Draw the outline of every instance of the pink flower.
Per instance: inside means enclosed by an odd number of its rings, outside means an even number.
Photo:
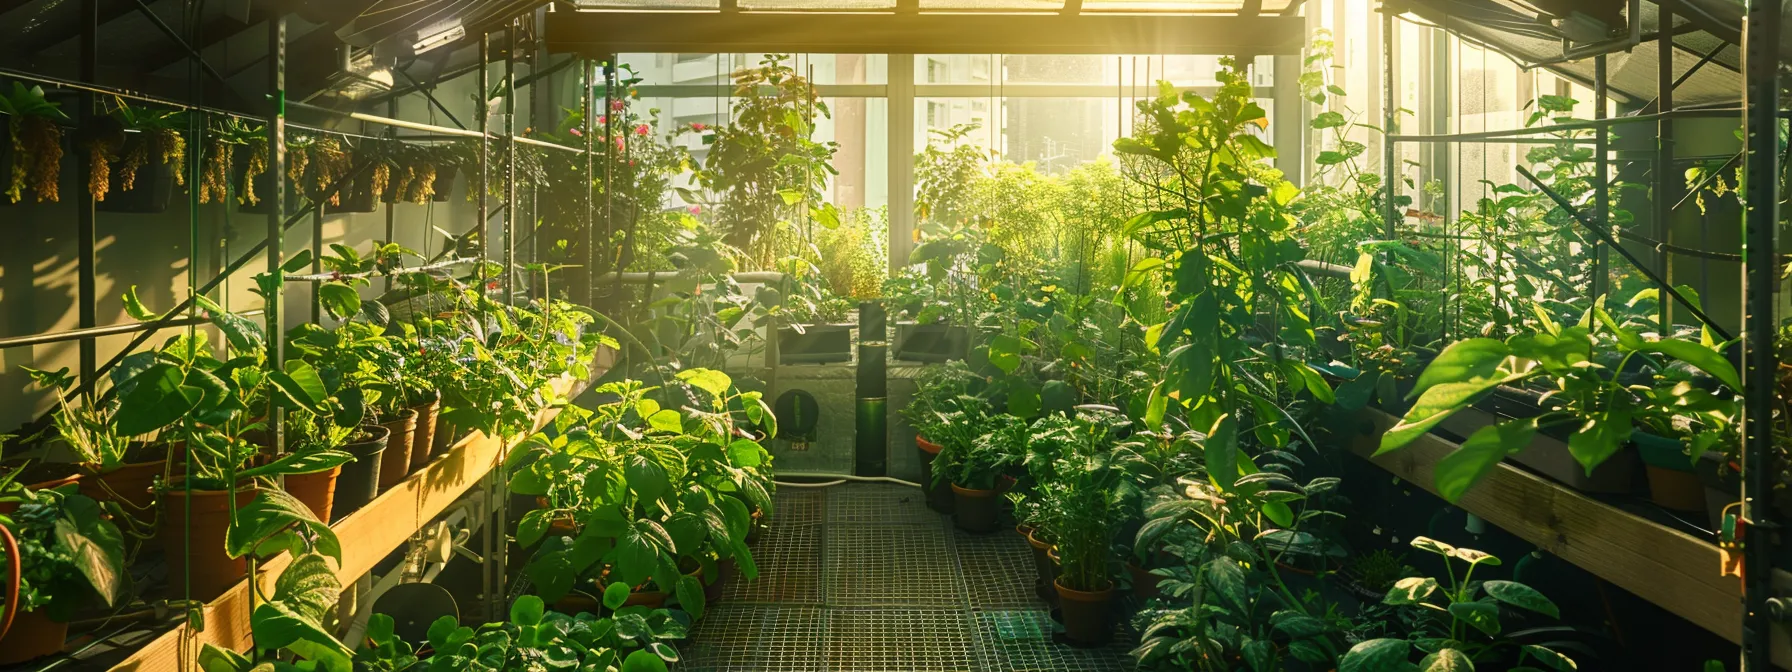
[[[702,209],[700,205],[692,205],[687,208],[687,211],[692,215],[696,215],[700,214]]]
[[[632,159],[628,161],[628,166],[632,167],[636,166],[636,161]]]
[[[570,128],[569,131],[570,134],[576,137],[582,137],[582,132],[577,128]]]
[[[499,289],[499,282],[495,280],[487,281],[486,289],[495,291],[495,290]]]
[[[607,127],[608,123],[607,115],[600,115],[596,121],[597,125],[603,126]]]
[[[622,151],[625,150],[625,139],[622,137],[616,137],[614,141],[615,146],[618,151]]]
[[[611,101],[611,111],[620,111],[624,109],[626,104],[624,100],[619,99]]]
[[[636,126],[634,130],[636,135],[645,136],[651,132],[651,127],[647,124],[643,123]]]
[[[705,130],[707,127],[705,123],[699,122],[694,122],[690,124],[690,128],[694,131],[700,132]]]

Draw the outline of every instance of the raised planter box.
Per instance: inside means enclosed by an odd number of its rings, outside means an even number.
[[[803,326],[800,333],[796,327],[779,327],[778,332],[779,363],[784,364],[825,363],[848,362],[852,357],[852,332],[854,324],[819,324]]]
[[[969,346],[970,332],[966,327],[946,324],[933,324],[897,323],[893,351],[895,359],[903,361],[928,362],[941,362],[964,358]]]
[[[1641,470],[1640,461],[1635,451],[1627,447],[1614,454],[1588,474],[1569,451],[1565,436],[1556,436],[1546,432],[1538,432],[1530,446],[1508,457],[1509,461],[1525,466],[1551,479],[1581,492],[1604,494],[1633,494],[1637,492],[1637,475]],[[1536,409],[1517,408],[1512,395],[1496,393],[1485,402],[1459,411],[1439,424],[1438,428],[1460,440],[1506,417],[1525,417],[1524,413],[1535,415]],[[1499,413],[1489,407],[1518,413]]]

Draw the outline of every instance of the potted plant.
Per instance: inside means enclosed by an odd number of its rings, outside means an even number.
[[[1700,464],[1710,464],[1714,473],[1726,462],[1726,447],[1740,445],[1736,420],[1742,405],[1733,395],[1719,395],[1702,388],[1670,367],[1662,372],[1654,386],[1641,394],[1643,402],[1634,417],[1636,428],[1630,437],[1646,467],[1652,500],[1667,508],[1686,511],[1706,510],[1705,483],[1701,483]]]
[[[1369,639],[1355,644],[1338,663],[1340,669],[1392,669],[1409,666],[1415,649],[1422,654],[1422,668],[1475,670],[1477,665],[1505,669],[1535,661],[1537,669],[1576,669],[1576,663],[1547,644],[1531,644],[1519,638],[1519,630],[1504,626],[1511,608],[1559,619],[1557,606],[1538,591],[1522,583],[1504,580],[1470,580],[1478,573],[1500,564],[1499,558],[1473,549],[1459,548],[1425,537],[1416,537],[1411,543],[1412,547],[1439,555],[1449,569],[1447,585],[1432,577],[1409,577],[1398,580],[1381,602],[1408,614],[1412,625],[1402,637]]]
[[[76,381],[67,368],[52,372],[23,367],[38,384],[55,392],[58,406],[51,416],[58,435],[83,470],[83,478],[79,479],[81,494],[100,502],[116,502],[124,515],[119,521],[140,532],[155,522],[155,504],[151,486],[162,476],[167,462],[167,446],[144,442],[134,442],[118,432],[114,423],[115,405],[98,403],[91,393],[73,401],[68,394]]]
[[[1046,504],[1053,511],[1051,528],[1059,570],[1054,582],[1068,642],[1077,646],[1102,646],[1111,638],[1113,627],[1109,606],[1114,588],[1111,547],[1114,541],[1114,524],[1119,512],[1114,508],[1113,491],[1119,480],[1119,473],[1109,466],[1105,455],[1078,451],[1060,458],[1067,463],[1058,469],[1059,479],[1045,490]]]
[[[62,156],[62,130],[58,123],[69,119],[57,103],[48,101],[41,86],[28,87],[15,80],[10,93],[0,95],[0,113],[7,122],[10,142],[0,144],[0,165],[8,166],[10,178],[6,192],[9,204],[23,200],[26,188],[34,192],[36,202],[59,201],[59,181]]]
[[[96,198],[96,209],[107,212],[153,214],[165,211],[175,186],[186,186],[186,139],[184,133],[187,122],[186,112],[178,110],[157,110],[130,106],[120,99],[108,112],[108,117],[124,130],[122,140],[114,150],[106,172],[108,196],[103,199]],[[99,163],[95,161],[95,180],[99,179]],[[97,183],[89,187],[97,189]]]
[[[954,521],[959,528],[970,532],[987,533],[996,530],[1002,513],[998,480],[1011,465],[1017,464],[1027,444],[1029,429],[1026,421],[1004,414],[980,418],[977,414],[955,411],[945,414],[947,421],[957,426],[941,441],[944,448],[935,464],[934,478],[947,481],[954,496]]]
[[[927,506],[940,513],[952,513],[954,497],[946,482],[936,478],[934,466],[943,448],[935,437],[945,437],[953,430],[942,418],[942,413],[958,408],[959,404],[983,404],[980,399],[960,399],[976,386],[980,385],[980,381],[961,360],[923,368],[916,380],[916,390],[909,403],[902,411],[903,416],[916,432],[916,442],[921,470],[920,482],[924,490]]]
[[[789,257],[782,263],[783,277],[776,292],[761,287],[759,303],[776,322],[780,364],[846,362],[852,359],[852,332],[854,325],[846,322],[851,306],[850,302],[835,296],[824,286],[815,264],[801,257]]]
[[[340,197],[325,204],[325,212],[330,213],[374,213],[378,205],[390,190],[391,182],[395,169],[394,157],[391,147],[371,145],[364,145],[352,151],[353,163],[366,163],[371,164],[342,189]]]
[[[0,531],[9,543],[0,546],[0,575],[18,576],[0,587],[0,624],[11,625],[0,633],[0,665],[12,665],[59,652],[67,638],[68,622],[78,607],[95,596],[112,608],[123,595],[125,578],[123,538],[118,529],[105,518],[99,504],[67,485],[51,490],[33,490],[10,484],[0,498],[14,502],[18,508],[0,516]]]

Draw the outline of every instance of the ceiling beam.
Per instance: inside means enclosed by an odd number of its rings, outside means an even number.
[[[239,34],[266,19],[256,10],[248,24],[226,15],[213,18],[199,26],[192,44],[192,48],[202,54],[211,48]],[[136,60],[142,72],[157,72],[165,68],[181,63],[187,59],[188,53],[178,45],[171,43]]]
[[[774,53],[779,52],[846,53],[1163,54],[1299,54],[1305,40],[1304,18],[1283,16],[1154,15],[1134,14],[987,14],[965,13],[900,14],[882,13],[703,13],[634,11],[564,11],[548,14],[547,41],[550,51],[574,52],[595,58],[618,52]]]
[[[61,44],[78,40],[81,32],[81,18],[79,12],[69,11],[55,20],[47,22],[33,34],[21,36],[8,46],[15,58],[30,60],[37,58],[39,54]],[[98,22],[101,27],[124,16],[139,11],[135,0],[99,0]]]

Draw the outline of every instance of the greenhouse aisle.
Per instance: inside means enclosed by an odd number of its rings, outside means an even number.
[[[1048,606],[1034,594],[1031,549],[1011,529],[978,536],[954,529],[949,518],[925,508],[919,490],[895,485],[850,484],[822,489],[780,488],[771,526],[753,548],[761,573],[757,581],[734,580],[693,632],[679,669],[691,672],[778,671],[841,672],[941,672],[964,671],[1110,672],[1133,668],[1124,637],[1104,649],[1084,650],[1054,643]]]

